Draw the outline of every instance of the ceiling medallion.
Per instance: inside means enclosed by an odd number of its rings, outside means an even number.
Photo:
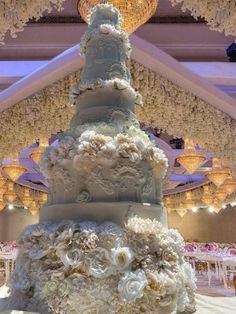
[[[178,155],[177,155],[176,159],[177,161],[182,167],[186,169],[186,170],[189,174],[193,174],[206,160],[205,155],[199,152],[196,152],[194,143],[188,139],[186,139],[185,142],[185,152]]]
[[[213,158],[213,167],[211,171],[207,173],[207,178],[218,187],[220,187],[230,175],[230,169],[227,167],[222,167],[222,166],[217,158]]]
[[[90,10],[98,4],[111,4],[117,8],[120,12],[122,16],[123,20],[122,25],[122,30],[131,34],[140,26],[150,19],[153,14],[155,13],[159,0],[128,0],[130,1],[124,0],[79,0],[78,3],[78,9],[83,19],[88,23],[88,14]]]
[[[21,165],[17,157],[13,159],[9,164],[3,165],[2,166],[3,171],[7,174],[12,181],[17,181],[20,177],[22,175],[27,171],[27,169]]]

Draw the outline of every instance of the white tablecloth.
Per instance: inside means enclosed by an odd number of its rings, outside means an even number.
[[[196,298],[197,306],[197,310],[196,314],[236,314],[236,297],[212,297],[200,295],[197,295]]]

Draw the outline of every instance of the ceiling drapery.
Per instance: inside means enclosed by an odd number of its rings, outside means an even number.
[[[189,10],[194,18],[201,17],[205,19],[210,27],[211,30],[213,30],[226,33],[224,35],[231,35],[236,37],[236,0],[170,0],[173,6],[178,4],[182,4],[181,5],[182,12],[183,11]]]
[[[51,12],[54,8],[58,10],[62,10],[62,5],[65,0],[36,0],[32,1],[26,0],[1,0],[0,3],[0,43],[4,42],[5,35],[9,32],[12,37],[16,37],[17,32],[22,31],[29,20],[34,18],[39,19],[46,12]]]

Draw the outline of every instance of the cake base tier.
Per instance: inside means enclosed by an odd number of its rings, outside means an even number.
[[[98,223],[101,223],[105,221],[111,221],[123,227],[129,217],[136,216],[145,219],[155,219],[161,223],[165,227],[167,227],[167,216],[165,208],[159,205],[151,204],[143,204],[131,202],[90,202],[92,203],[70,204],[58,204],[46,206],[43,207],[40,212],[40,222],[49,221],[73,220],[82,221],[94,221]]]

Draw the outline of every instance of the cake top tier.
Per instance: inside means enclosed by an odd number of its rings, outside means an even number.
[[[121,30],[121,24],[122,18],[119,12],[113,5],[109,4],[101,4],[94,7],[96,8],[91,9],[89,15],[88,19],[89,23],[89,29],[95,29],[99,27],[101,25],[106,24],[114,26],[117,30]]]

